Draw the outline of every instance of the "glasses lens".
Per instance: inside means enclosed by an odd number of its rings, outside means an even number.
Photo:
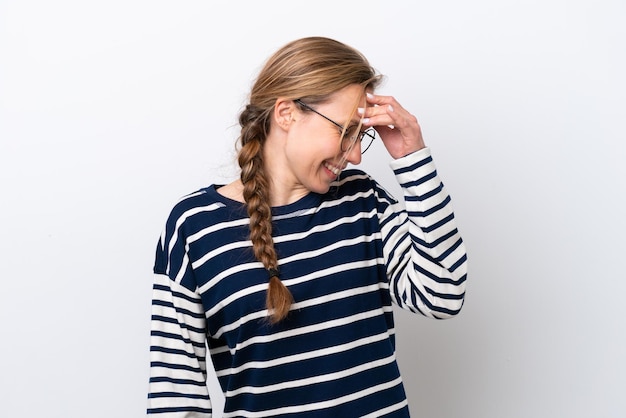
[[[361,154],[365,153],[372,143],[375,137],[376,131],[372,128],[368,128],[367,130],[356,133],[357,126],[353,126],[348,129],[341,142],[341,148],[343,152],[347,152],[351,150],[358,140],[361,142]]]
[[[346,129],[341,141],[341,148],[343,152],[345,152],[352,149],[353,146],[359,136],[357,131],[358,125],[352,125]]]
[[[376,133],[374,129],[372,128],[368,128],[368,129],[362,132],[361,133],[361,153],[364,154],[369,148],[373,142]]]

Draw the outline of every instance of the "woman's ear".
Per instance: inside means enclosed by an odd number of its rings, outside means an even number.
[[[282,129],[286,131],[288,130],[292,123],[296,121],[295,117],[297,114],[297,108],[295,103],[293,100],[284,98],[278,98],[275,103],[273,116],[277,126]]]

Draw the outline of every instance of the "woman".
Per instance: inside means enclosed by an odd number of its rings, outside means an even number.
[[[466,251],[457,229],[449,198],[437,174],[416,119],[392,97],[373,94],[380,79],[364,57],[353,48],[328,38],[314,37],[293,41],[276,52],[267,62],[253,86],[249,100],[239,119],[241,127],[239,157],[240,179],[223,186],[213,185],[183,197],[173,208],[157,247],[151,337],[151,375],[148,413],[164,417],[210,417],[212,410],[206,385],[207,347],[225,397],[224,417],[274,417],[281,416],[322,417],[409,417],[407,402],[396,360],[392,303],[435,319],[455,316],[462,308],[466,274]],[[394,161],[390,164],[405,195],[400,203],[364,172],[346,168],[348,163],[357,165],[376,131]]]

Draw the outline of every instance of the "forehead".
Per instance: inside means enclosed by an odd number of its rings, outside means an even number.
[[[331,95],[330,98],[330,102],[334,102],[340,105],[345,106],[354,107],[361,106],[365,100],[365,92],[362,86],[358,85],[349,85]]]
[[[328,101],[322,106],[323,110],[334,116],[338,122],[344,122],[349,120],[358,121],[359,117],[356,111],[356,107],[365,107],[365,92],[362,86],[358,85],[350,85],[336,92],[330,96]]]

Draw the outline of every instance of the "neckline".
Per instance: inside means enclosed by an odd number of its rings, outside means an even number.
[[[273,216],[286,214],[319,205],[322,199],[322,195],[312,192],[310,192],[293,203],[285,205],[272,207],[271,209]],[[216,190],[224,185],[221,184],[212,184],[204,190],[214,199],[222,203],[227,207],[238,210],[245,210],[245,203],[229,198],[221,194]]]

